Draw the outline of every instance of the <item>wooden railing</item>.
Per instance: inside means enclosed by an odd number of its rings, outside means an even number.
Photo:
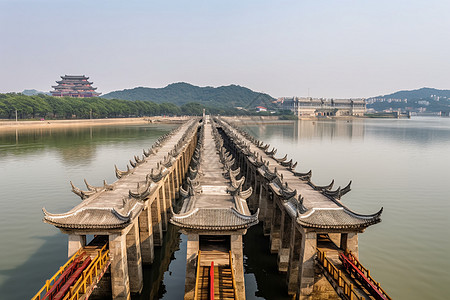
[[[319,262],[335,281],[342,290],[345,296],[349,299],[354,300],[352,299],[364,300],[364,298],[358,296],[354,290],[353,286],[343,275],[342,277],[341,271],[336,268],[331,261],[329,261],[327,257],[325,252],[317,249],[317,257]]]
[[[110,261],[109,253],[109,249],[107,249],[107,242],[98,252],[96,257],[86,269],[85,269],[80,277],[70,290],[70,292],[62,299],[67,300],[67,299],[74,300],[79,300],[80,296],[92,291],[93,290],[88,291],[88,290],[94,282],[94,280],[97,280],[99,275],[104,275],[100,273],[105,272],[105,268]]]
[[[238,300],[237,286],[236,286],[234,270],[232,257],[232,253],[233,252],[229,251],[229,262],[231,270],[232,277],[232,281],[234,293],[234,299],[237,300]]]
[[[30,299],[32,300],[40,300],[52,287],[55,282],[59,277],[66,269],[77,257],[82,251],[82,248],[81,248],[62,266],[61,266],[59,270],[48,280],[46,280],[46,282],[42,288],[37,292],[35,296]]]
[[[200,260],[201,252],[199,249],[198,253],[197,262],[197,266],[196,281],[195,286],[194,299],[197,300],[198,298],[198,289],[200,273]]]

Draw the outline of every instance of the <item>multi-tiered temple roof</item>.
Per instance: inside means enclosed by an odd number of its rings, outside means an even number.
[[[101,93],[94,92],[97,88],[91,86],[93,82],[88,81],[89,78],[84,75],[66,75],[61,77],[62,80],[56,81],[59,85],[51,87],[54,88],[54,91],[51,91],[52,96],[63,97],[63,96],[74,97],[98,97]]]

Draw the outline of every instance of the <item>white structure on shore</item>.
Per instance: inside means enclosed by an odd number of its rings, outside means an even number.
[[[312,98],[301,98],[295,97],[293,98],[282,98],[278,100],[283,109],[288,109],[294,112],[295,115],[299,117],[309,117],[332,116],[363,116],[366,109],[366,104],[364,99],[334,99]]]

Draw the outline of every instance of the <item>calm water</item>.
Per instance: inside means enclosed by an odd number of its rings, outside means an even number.
[[[450,209],[450,199],[448,191],[450,164],[450,118],[415,118],[410,120],[370,120],[338,121],[301,121],[283,125],[249,125],[245,127],[256,136],[277,147],[280,158],[285,153],[299,162],[297,171],[313,170],[313,181],[318,184],[326,184],[334,178],[339,186],[353,179],[352,190],[342,201],[359,213],[372,213],[384,206],[383,223],[370,227],[360,237],[360,259],[394,299],[447,299],[450,292],[450,260],[447,255],[450,250],[450,236],[448,232]],[[80,202],[79,198],[70,192],[69,180],[83,188],[83,178],[93,185],[101,184],[101,180],[114,181],[114,163],[123,170],[129,159],[151,145],[158,137],[173,127],[168,125],[101,127],[64,130],[42,130],[0,133],[0,299],[29,299],[66,259],[67,237],[52,226],[43,223],[41,208],[45,207],[51,212],[65,212]],[[144,269],[145,292],[135,299],[181,299],[184,289],[186,238],[171,227],[166,236],[164,247],[157,251],[155,265]],[[262,236],[260,225],[250,229],[244,240],[246,292],[248,299],[286,299],[283,277],[276,272],[276,257],[269,254],[268,239]]]

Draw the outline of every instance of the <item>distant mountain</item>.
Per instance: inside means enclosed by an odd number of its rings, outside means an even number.
[[[450,111],[450,90],[442,90],[431,88],[421,88],[421,89],[405,91],[400,91],[390,94],[366,99],[367,108],[378,111],[400,110],[421,113],[438,113],[442,111],[446,112]]]
[[[253,109],[257,106],[262,105],[268,107],[273,107],[272,103],[275,99],[266,94],[253,91],[247,88],[236,85],[222,86],[216,88],[212,87],[199,87],[183,82],[171,84],[163,88],[154,88],[140,87],[118,91],[111,92],[102,96],[103,98],[112,99],[137,100],[150,101],[157,103],[172,103],[178,105],[182,105],[191,102],[196,102],[209,107],[240,107]]]
[[[440,97],[450,98],[450,90],[442,90],[431,88],[419,88],[421,89],[411,90],[399,91],[391,94],[368,98],[371,99],[376,99],[380,98],[389,99],[401,99],[416,100]]]
[[[46,92],[39,91],[34,89],[28,89],[27,91],[27,89],[23,91],[22,94],[27,96],[31,96],[40,94],[51,95],[50,93]]]

